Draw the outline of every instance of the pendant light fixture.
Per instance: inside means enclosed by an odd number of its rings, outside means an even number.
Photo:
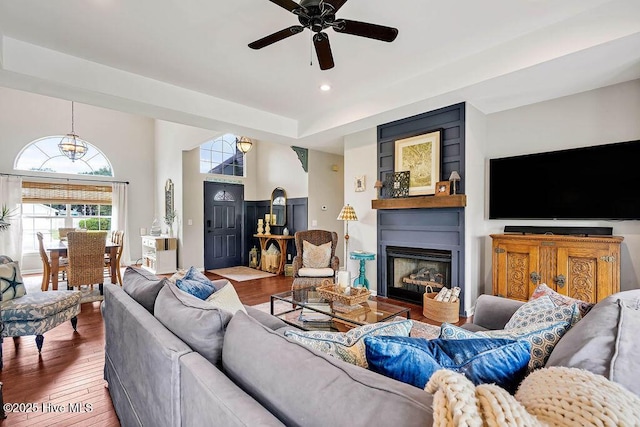
[[[238,150],[244,154],[248,153],[252,148],[253,144],[252,140],[249,138],[244,136],[240,136],[242,137],[236,138],[236,146]]]
[[[86,153],[88,149],[87,144],[82,140],[79,137],[74,130],[74,103],[72,100],[71,105],[71,133],[66,134],[61,140],[58,145],[60,152],[71,160],[74,161],[83,157]]]

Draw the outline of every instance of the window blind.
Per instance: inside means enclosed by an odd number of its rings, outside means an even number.
[[[112,187],[103,185],[90,185],[63,183],[31,182],[27,181],[23,181],[22,186],[22,203],[49,203],[64,204],[68,203],[77,204],[112,204]]]

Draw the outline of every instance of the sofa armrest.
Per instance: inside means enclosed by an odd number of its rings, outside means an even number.
[[[247,314],[251,316],[265,326],[273,330],[276,330],[281,328],[287,326],[287,324],[279,318],[268,313],[263,312],[253,307],[244,305],[246,310],[247,310]]]
[[[505,325],[520,306],[524,304],[523,302],[496,296],[484,294],[479,296],[477,300],[473,317],[473,323],[484,328],[492,330],[503,329]]]

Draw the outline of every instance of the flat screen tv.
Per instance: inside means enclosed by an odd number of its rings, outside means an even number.
[[[511,157],[490,159],[489,214],[490,219],[594,219],[633,220],[640,219],[640,141],[627,142]]]

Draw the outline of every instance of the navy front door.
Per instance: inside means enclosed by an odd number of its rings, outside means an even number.
[[[204,207],[204,265],[206,270],[242,265],[242,234],[244,186],[239,184],[230,184],[211,182],[204,182],[204,196],[205,200]]]

